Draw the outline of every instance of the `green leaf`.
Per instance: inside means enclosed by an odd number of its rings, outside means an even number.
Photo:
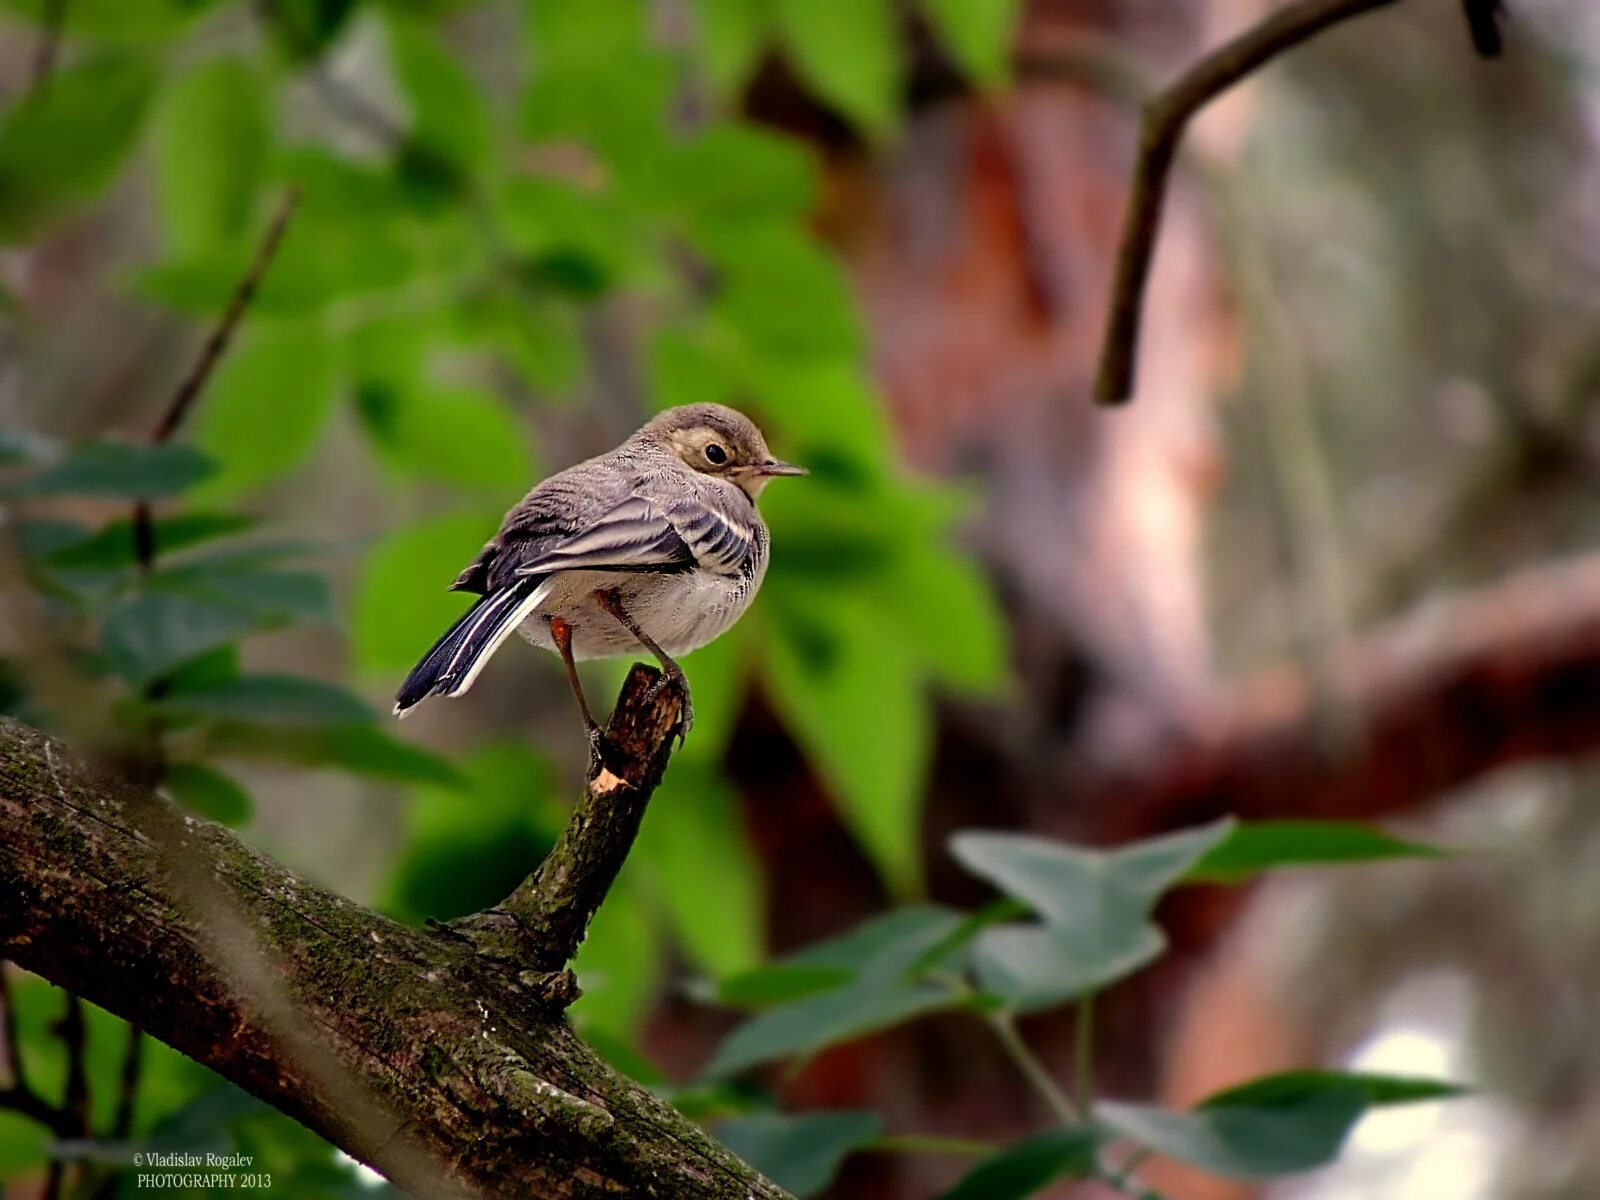
[[[1380,1107],[1461,1098],[1471,1090],[1459,1084],[1434,1079],[1369,1073],[1320,1070],[1296,1070],[1269,1075],[1217,1092],[1200,1103],[1203,1109],[1268,1106],[1299,1101],[1301,1097],[1329,1089],[1358,1088],[1369,1106]]]
[[[562,180],[532,176],[518,176],[507,181],[496,193],[494,198],[507,241],[528,266],[530,284],[553,290],[578,291],[581,298],[591,298],[635,274],[638,264],[651,254],[635,216],[626,211],[612,195]],[[582,282],[578,288],[571,286],[574,279]]]
[[[207,730],[207,745],[216,753],[267,761],[283,761],[310,767],[328,767],[378,779],[409,783],[424,783],[460,791],[467,785],[464,776],[449,761],[432,752],[396,738],[371,725],[345,725],[321,728],[295,728],[232,722],[216,725]]]
[[[360,0],[274,0],[267,11],[271,27],[294,60],[309,61],[321,55],[338,36],[358,6]]]
[[[1166,943],[1149,917],[1158,899],[1212,846],[1226,836],[1232,821],[1224,821],[1111,851],[1086,850],[1023,834],[964,832],[951,837],[951,852],[967,869],[1033,909],[1046,923],[1041,926],[1014,926],[984,931],[975,947],[975,963],[982,986],[1024,1010],[1047,1007],[1119,979],[1153,960]]]
[[[951,990],[942,986],[897,982],[858,983],[809,997],[761,1013],[737,1028],[721,1045],[705,1072],[708,1078],[722,1078],[768,1061],[812,1054],[831,1045],[851,1040],[929,1013],[955,1007],[957,1002]]]
[[[842,591],[810,596],[774,589],[766,608],[772,620],[764,627],[770,698],[827,784],[846,822],[892,888],[903,895],[915,892],[920,874],[920,808],[930,751],[932,719],[922,680],[888,618],[862,604],[859,597]]]
[[[152,65],[136,57],[103,55],[54,71],[47,87],[32,90],[0,117],[0,244],[23,240],[51,220],[95,196],[112,181],[136,141],[156,81]]]
[[[721,772],[708,764],[686,760],[677,762],[659,787],[639,832],[634,854],[654,885],[675,935],[696,963],[717,978],[752,967],[762,957],[765,901],[760,868],[749,842],[736,796]],[[707,861],[718,864],[714,873],[706,870]]]
[[[387,463],[404,473],[502,493],[524,491],[536,476],[527,434],[504,399],[491,392],[468,388],[419,387],[396,393],[377,385],[365,385],[357,391],[366,425]]]
[[[253,613],[183,593],[153,592],[126,600],[108,615],[102,633],[102,649],[110,666],[132,686],[139,687],[155,681],[190,660],[235,641],[263,626],[260,618]]]
[[[947,963],[929,960],[929,952],[942,945],[964,924],[960,913],[924,905],[894,910],[846,934],[808,947],[780,963],[788,984],[796,981],[796,970],[837,972],[848,983],[822,992],[814,992],[760,1014],[735,1030],[722,1044],[706,1072],[710,1078],[725,1077],[765,1061],[811,1053],[930,1012],[957,1006],[955,995],[945,986],[919,983],[918,973]],[[741,987],[770,986],[775,976],[745,976]],[[822,982],[819,975],[811,974],[809,982]]]
[[[196,763],[177,763],[169,766],[163,780],[163,789],[176,801],[202,817],[235,827],[248,823],[253,811],[252,801],[247,791],[233,779],[213,768]]]
[[[557,829],[550,799],[547,767],[525,747],[503,743],[483,747],[463,763],[466,788],[422,786],[411,791],[406,810],[404,847],[396,861],[385,895],[385,909],[415,923],[426,917],[449,919],[485,908],[502,900],[532,872],[553,845]]]
[[[159,699],[159,709],[190,716],[276,725],[309,726],[361,724],[374,720],[373,710],[361,699],[341,687],[318,680],[282,675],[241,676],[204,686],[172,687]]]
[[[1267,1077],[1215,1095],[1187,1114],[1150,1107],[1115,1103],[1096,1104],[1094,1114],[1096,1125],[1142,1146],[1216,1174],[1242,1178],[1272,1177],[1316,1169],[1334,1160],[1353,1124],[1371,1107],[1447,1098],[1461,1093],[1454,1085],[1433,1081],[1322,1071],[1307,1071]]]
[[[853,979],[855,972],[847,968],[785,962],[765,965],[732,975],[721,982],[715,992],[716,1002],[731,1007],[760,1009],[842,987]]]
[[[1230,833],[1234,823],[1230,817],[1201,827],[1143,841],[1115,850],[1090,850],[1024,834],[969,831],[957,833],[950,840],[950,851],[965,868],[1032,908],[1051,925],[1069,935],[1080,934],[1090,943],[1108,926],[1142,923],[1161,894],[1179,881],[1196,862]]]
[[[1265,871],[1286,868],[1371,862],[1400,858],[1438,858],[1447,853],[1434,846],[1397,838],[1376,828],[1349,822],[1277,820],[1240,823],[1233,827],[1226,838],[1206,852],[1185,874],[1184,882],[1239,883]]]
[[[728,1120],[717,1129],[717,1137],[731,1151],[799,1200],[821,1193],[831,1184],[846,1156],[870,1144],[880,1133],[883,1119],[876,1113],[861,1111],[825,1111],[791,1115],[768,1113]]]
[[[236,57],[206,60],[185,73],[169,87],[157,111],[153,129],[156,164],[155,176],[168,247],[177,257],[199,256],[250,236],[256,200],[266,178],[271,135],[266,92],[255,66]]]
[[[312,449],[333,402],[337,377],[336,358],[326,337],[308,325],[255,333],[230,351],[220,365],[197,412],[197,444],[220,463],[220,470],[201,493],[208,499],[234,497],[279,476],[296,466]]]
[[[779,218],[798,221],[816,202],[816,167],[807,148],[797,140],[745,123],[725,122],[711,126],[677,149],[672,168],[676,179],[675,190],[686,216],[695,223],[709,226],[721,222]]]
[[[848,932],[804,947],[783,960],[788,964],[843,969],[854,975],[879,979],[899,977],[919,966],[925,970],[932,966],[927,957],[967,923],[961,913],[934,905],[911,905],[897,908],[868,920]]]
[[[836,260],[810,234],[788,223],[762,222],[699,226],[693,232],[693,241],[717,271],[720,285],[712,311],[741,337],[752,359],[812,360],[829,356],[843,358],[857,354],[863,345],[854,301]]]
[[[11,1179],[42,1175],[54,1138],[46,1128],[30,1119],[9,1111],[0,1111],[0,1178]]]
[[[13,495],[33,497],[68,495],[85,495],[135,499],[153,499],[175,495],[188,489],[214,472],[215,464],[193,447],[182,444],[139,445],[119,442],[95,442],[77,446],[65,460],[48,468],[11,489]]]
[[[1101,947],[1095,955],[1084,956],[1079,946],[1066,943],[1047,925],[1007,925],[985,930],[978,936],[972,951],[974,969],[981,989],[1002,999],[1008,1007],[1023,1014],[1048,1009],[1103,988],[1135,972],[1159,957],[1167,945],[1159,930],[1146,922],[1125,937]]]
[[[249,558],[237,560],[200,557],[158,570],[147,579],[149,588],[176,591],[212,600],[258,616],[264,625],[296,621],[328,621],[331,617],[331,600],[326,577],[312,570],[271,569],[255,565]]]
[[[414,143],[458,169],[470,172],[482,166],[491,147],[491,122],[484,100],[470,73],[443,47],[438,31],[390,13],[389,26],[390,48],[398,80],[412,111],[411,135]]]
[[[777,16],[783,45],[802,79],[824,100],[873,138],[882,138],[896,127],[901,99],[902,73],[900,30],[893,0],[777,0]]]
[[[409,669],[461,614],[470,598],[446,590],[453,579],[496,529],[498,515],[455,514],[432,518],[396,530],[379,540],[366,555],[359,575],[353,609],[353,643],[357,663],[363,671],[386,672]]]
[[[62,31],[68,37],[81,37],[110,42],[143,42],[163,39],[179,34],[223,0],[138,0],[137,4],[124,0],[72,0],[56,15],[62,18]],[[0,0],[0,8],[26,18],[37,26],[45,24],[49,0]]]
[[[915,602],[894,607],[902,622],[902,631],[916,654],[920,665],[936,680],[966,692],[990,695],[998,693],[1008,674],[1006,623],[991,584],[975,561],[942,543],[948,535],[942,529],[930,537],[916,538],[880,585],[884,601],[891,604],[894,597],[915,597]]]
[[[1049,1131],[1024,1138],[981,1162],[964,1176],[956,1186],[941,1194],[939,1200],[1022,1200],[1061,1178],[1086,1178],[1095,1170],[1099,1136],[1092,1129],[1076,1128]]]
[[[605,898],[572,965],[584,993],[569,1011],[579,1031],[599,1030],[616,1038],[632,1039],[658,990],[664,965],[662,940],[648,908],[625,875]]]
[[[117,570],[131,567],[137,560],[133,522],[127,518],[109,522],[97,532],[64,544],[45,555],[43,561],[54,568],[88,570]],[[220,513],[196,512],[154,519],[151,524],[152,544],[156,561],[215,539],[227,537],[251,528],[254,523],[249,517]]]
[[[922,10],[951,56],[972,79],[982,85],[992,86],[1004,83],[1010,74],[1010,53],[1020,8],[1020,0],[919,0]]]
[[[732,98],[744,87],[758,65],[762,49],[769,32],[770,14],[766,0],[693,0],[696,28],[695,44],[713,89],[724,99]]]

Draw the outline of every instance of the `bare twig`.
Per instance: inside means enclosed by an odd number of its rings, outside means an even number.
[[[113,1140],[124,1140],[131,1134],[143,1061],[144,1035],[137,1026],[130,1025],[119,1077],[118,1098],[109,1134]]]
[[[20,1038],[15,1007],[10,988],[7,963],[0,962],[0,1073],[0,1079],[8,1088],[22,1083],[23,1079],[20,1052]]]
[[[15,1112],[44,1126],[59,1138],[72,1137],[74,1133],[66,1111],[47,1102],[32,1086],[27,1078],[21,1051],[21,1041],[16,1009],[6,972],[6,964],[0,961],[0,1052],[6,1072],[4,1086],[0,1086],[0,1109]]]
[[[169,440],[189,413],[236,331],[277,251],[300,198],[299,187],[290,186],[266,230],[250,265],[236,287],[220,320],[207,339],[195,363],[174,394],[152,434],[152,442],[159,443]],[[136,557],[141,569],[149,569],[154,557],[152,510],[148,501],[140,501],[135,510],[133,531]]]
[[[1143,300],[1162,218],[1169,178],[1180,141],[1194,115],[1221,94],[1281,54],[1330,27],[1399,0],[1297,0],[1197,62],[1177,80],[1143,107],[1138,155],[1120,240],[1106,328],[1094,391],[1099,404],[1121,404],[1131,396]]]
[[[30,83],[31,89],[35,92],[42,90],[48,83],[59,55],[67,8],[67,0],[45,0],[42,16],[43,26],[35,56]]]
[[[299,187],[291,186],[283,197],[278,210],[265,232],[249,267],[237,286],[221,319],[207,340],[193,368],[174,394],[153,435],[153,441],[163,442],[169,439],[185,418],[234,334],[280,244],[300,198]]]
[[[89,1117],[87,1071],[87,1030],[83,1002],[77,995],[67,993],[64,1013],[56,1029],[67,1054],[67,1068],[62,1108],[76,1124],[78,1134],[86,1136],[89,1131]]]
[[[1462,0],[1463,11],[1475,49],[1482,56],[1488,58],[1496,57],[1501,53],[1503,46],[1500,22],[1505,15],[1505,9],[1501,0]]]

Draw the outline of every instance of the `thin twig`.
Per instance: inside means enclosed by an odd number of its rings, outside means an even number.
[[[42,16],[42,30],[33,65],[30,83],[31,90],[36,93],[46,87],[53,72],[58,58],[66,16],[67,0],[45,0]]]
[[[1132,391],[1143,301],[1164,209],[1166,192],[1177,149],[1190,120],[1212,100],[1284,52],[1335,25],[1399,0],[1297,0],[1200,60],[1144,107],[1141,120],[1140,144],[1118,250],[1106,329],[1094,389],[1097,403],[1118,405],[1129,399]]]
[[[23,1082],[23,1071],[20,1054],[20,1039],[14,1002],[11,993],[6,963],[0,960],[0,1067],[4,1072],[3,1078],[7,1086],[20,1086]]]
[[[56,1136],[63,1138],[74,1135],[69,1120],[69,1114],[46,1101],[32,1086],[27,1078],[23,1060],[17,1011],[4,964],[0,962],[0,1049],[3,1053],[7,1077],[4,1086],[0,1086],[0,1109],[15,1112],[44,1126]]]
[[[1074,1075],[1076,1103],[1079,1111],[1086,1114],[1092,1111],[1094,1096],[1094,993],[1086,993],[1078,1001],[1074,1017]]]
[[[299,186],[291,186],[286,192],[276,214],[266,230],[248,270],[237,286],[219,323],[208,338],[193,368],[174,394],[152,437],[157,443],[167,441],[182,423],[233,336],[280,244],[300,198]]]
[[[152,441],[158,444],[169,440],[189,413],[235,333],[280,245],[300,198],[299,186],[291,186],[286,192],[276,214],[266,230],[249,267],[237,286],[220,320],[207,339],[195,363],[174,394],[152,434]],[[151,505],[141,500],[136,507],[133,520],[133,534],[136,559],[141,570],[149,570],[155,554]]]
[[[1505,9],[1501,0],[1462,0],[1463,11],[1474,47],[1481,57],[1490,58],[1499,56],[1504,46],[1499,22],[1505,15]]]
[[[114,1140],[125,1140],[132,1132],[138,1089],[142,1072],[144,1039],[142,1031],[136,1026],[130,1025],[119,1077],[118,1099],[109,1135]]]
[[[67,1069],[62,1109],[76,1123],[78,1134],[87,1136],[90,1126],[87,1075],[87,1028],[83,1001],[75,994],[67,993],[65,1012],[56,1030],[67,1052]]]
[[[986,1020],[1010,1058],[1063,1126],[1077,1126],[1083,1122],[1083,1115],[1055,1081],[1047,1069],[1027,1045],[1017,1028],[1014,1015],[1007,1010],[988,1014]]]

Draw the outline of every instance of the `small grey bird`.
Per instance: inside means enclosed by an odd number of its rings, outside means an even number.
[[[688,682],[674,657],[705,645],[729,629],[747,608],[765,576],[770,538],[755,502],[773,476],[806,474],[805,469],[773,458],[759,429],[746,416],[718,404],[695,404],[664,411],[613,451],[561,471],[538,485],[506,515],[500,529],[451,586],[483,597],[440,638],[410,673],[397,695],[395,714],[403,716],[429,695],[458,696],[468,690],[491,655],[516,628],[534,645],[559,652],[596,754],[603,736],[583,694],[574,660],[625,656],[642,647],[652,653],[684,698],[683,731],[693,722]]]

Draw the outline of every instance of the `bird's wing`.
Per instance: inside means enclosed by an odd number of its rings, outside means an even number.
[[[514,574],[523,577],[563,570],[657,571],[670,572],[688,569],[696,564],[696,557],[658,503],[635,493],[583,523],[571,522],[561,529],[544,528],[531,537],[508,536],[503,556],[514,561]]]
[[[573,469],[545,481],[512,510],[498,534],[456,580],[456,589],[487,594],[533,575],[572,569],[673,572],[699,567],[723,573],[736,573],[751,559],[759,535],[758,522],[716,493],[674,477],[655,475],[626,479]]]

